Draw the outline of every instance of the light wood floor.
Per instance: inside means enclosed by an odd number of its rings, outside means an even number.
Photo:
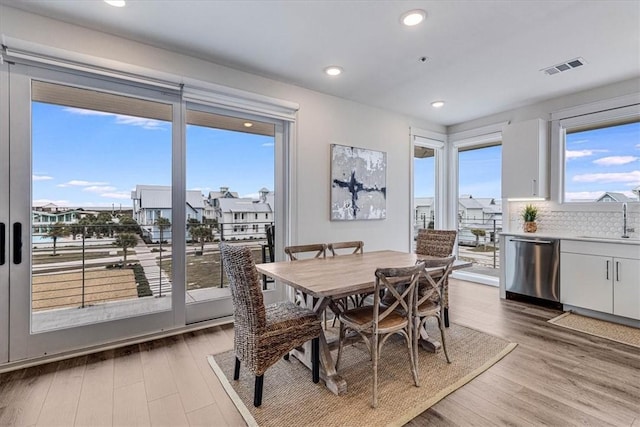
[[[560,328],[545,322],[559,312],[517,302],[499,300],[497,288],[451,280],[451,321],[504,337],[520,345],[504,359],[474,380],[441,401],[412,421],[411,426],[434,425],[595,425],[640,426],[640,350],[631,347]],[[205,330],[17,371],[0,375],[0,425],[87,426],[180,425],[229,426],[245,425],[208,365],[206,358],[208,354],[232,349],[233,327],[216,327]],[[268,388],[268,371],[264,384]]]

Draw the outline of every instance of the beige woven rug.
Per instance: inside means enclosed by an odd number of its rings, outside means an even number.
[[[209,356],[209,362],[249,426],[369,426],[402,425],[485,371],[514,349],[516,345],[500,338],[454,324],[447,331],[447,344],[452,363],[448,365],[442,352],[436,354],[420,351],[419,369],[420,387],[414,386],[409,365],[409,358],[404,340],[392,338],[383,347],[379,370],[379,406],[376,410],[370,407],[372,392],[372,376],[371,365],[366,347],[361,342],[345,348],[339,372],[347,382],[347,394],[337,397],[326,389],[323,382],[314,385],[311,379],[311,372],[293,357],[288,361],[282,360],[265,372],[263,399],[262,407],[258,408],[253,407],[253,395],[254,377],[247,369],[241,369],[240,381],[233,381],[234,356],[232,351]],[[438,328],[429,324],[429,333],[439,337]]]
[[[640,329],[593,318],[583,316],[569,312],[567,312],[548,321],[550,323],[563,327],[629,345],[640,348]]]

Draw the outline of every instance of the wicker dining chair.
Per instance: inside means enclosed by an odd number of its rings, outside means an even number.
[[[445,230],[419,229],[416,244],[416,254],[422,255],[426,255],[443,258],[453,255],[454,247],[457,236],[457,230]],[[442,294],[442,302],[444,317],[444,321],[445,327],[449,327],[449,304],[448,277],[446,277],[443,287]]]
[[[378,365],[382,347],[390,336],[397,333],[405,337],[410,360],[410,366],[413,376],[415,386],[419,385],[413,340],[412,327],[413,321],[412,314],[415,291],[419,277],[425,271],[424,263],[420,262],[414,266],[399,268],[378,268],[375,273],[374,304],[365,306],[353,308],[340,314],[340,335],[338,351],[336,362],[336,370],[339,365],[347,332],[353,331],[361,335],[369,350],[371,355],[373,374],[373,394],[371,406],[375,408],[378,404]],[[380,303],[382,289],[386,289],[386,294],[394,296],[387,306]]]
[[[429,318],[433,317],[437,318],[441,335],[442,345],[447,362],[451,363],[447,350],[445,336],[443,313],[443,296],[445,283],[451,271],[455,256],[451,256],[444,258],[424,260],[424,265],[426,269],[431,268],[443,268],[443,274],[435,278],[425,271],[421,274],[419,285],[415,289],[415,295],[413,301],[414,336],[413,341],[413,347],[415,355],[416,365],[418,364],[418,345],[421,329]]]
[[[312,376],[314,384],[319,381],[319,338],[322,333],[321,323],[315,312],[286,301],[265,306],[258,273],[255,266],[250,248],[243,246],[234,246],[220,242],[220,252],[225,272],[228,278],[234,307],[234,347],[235,357],[234,380],[239,380],[240,362],[244,363],[255,376],[254,395],[254,406],[259,407],[262,402],[262,393],[265,371],[293,349],[302,345],[312,339]]]

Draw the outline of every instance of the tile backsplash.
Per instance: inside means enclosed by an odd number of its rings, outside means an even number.
[[[536,221],[538,226],[538,233],[552,233],[575,235],[585,235],[597,237],[620,237],[623,231],[623,218],[621,205],[617,203],[614,210],[612,206],[605,206],[601,207],[590,205],[581,210],[575,206],[568,208],[556,203],[543,201],[543,202],[508,202],[508,216],[503,219],[504,224],[508,223],[508,230],[505,226],[505,231],[517,232],[522,231],[523,221],[520,214],[526,205],[530,203],[538,208],[538,217]],[[635,230],[628,234],[633,237],[640,237],[640,203],[630,203],[627,215],[627,226]]]

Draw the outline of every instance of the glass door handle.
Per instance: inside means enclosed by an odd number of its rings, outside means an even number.
[[[6,260],[5,246],[6,244],[6,232],[5,228],[6,228],[4,223],[0,223],[0,266],[5,264]]]
[[[15,265],[21,264],[22,260],[22,224],[18,222],[13,224],[13,261]]]

